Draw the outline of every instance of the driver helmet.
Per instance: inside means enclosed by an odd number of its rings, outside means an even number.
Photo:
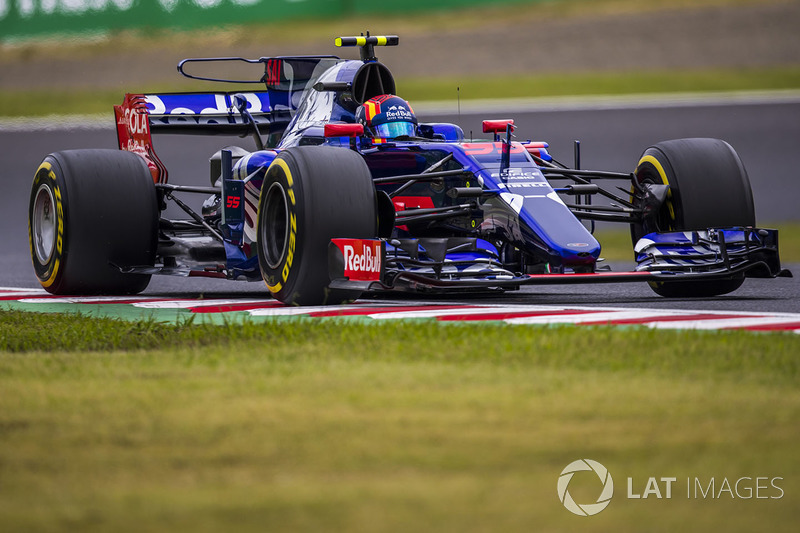
[[[416,137],[417,119],[410,105],[403,99],[394,95],[388,94],[371,98],[358,108],[356,112],[356,118],[374,138],[378,142],[389,140],[402,136]]]

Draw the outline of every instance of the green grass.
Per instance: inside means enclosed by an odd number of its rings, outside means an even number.
[[[0,311],[0,520],[7,531],[45,530],[476,531],[586,530],[593,531],[671,530],[691,524],[692,529],[793,531],[800,514],[795,500],[800,487],[800,464],[797,460],[800,336],[779,334],[664,332],[641,329],[448,325],[425,322],[362,323],[302,320],[261,324],[167,325]],[[593,518],[574,517],[557,502],[556,479],[568,462],[586,457],[601,461],[615,478],[615,496],[609,508]],[[685,478],[735,478],[780,475],[784,498],[769,500],[687,500]],[[640,493],[648,476],[679,477],[673,500],[627,500],[625,496],[627,476],[635,478]],[[578,477],[570,492],[581,501],[596,498],[599,488]]]
[[[800,89],[800,66],[779,68],[738,70],[667,71],[641,72],[608,72],[553,74],[523,77],[457,78],[397,79],[398,90],[411,102],[446,100],[456,100],[456,87],[462,100],[507,98],[670,93]],[[0,91],[0,117],[29,116],[44,116],[56,114],[111,114],[113,105],[120,104],[124,95],[122,91],[109,89],[60,89],[56,91]],[[150,87],[134,87],[130,91],[153,92],[186,91],[199,90],[196,84],[179,80]],[[222,85],[214,90],[225,90]]]
[[[595,236],[602,246],[602,256],[608,260],[615,261],[633,261],[631,237],[628,229],[603,229],[596,232]],[[800,263],[800,223],[794,222],[784,222],[777,224],[759,222],[759,227],[775,229],[779,230],[779,247],[781,262],[785,264]]]

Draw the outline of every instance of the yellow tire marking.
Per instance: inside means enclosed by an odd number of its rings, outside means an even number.
[[[289,187],[286,192],[290,199],[292,206],[296,205],[296,200],[293,188],[293,179],[291,171],[286,161],[280,158],[274,159],[267,172],[267,175],[274,164],[283,170]],[[287,280],[289,271],[292,263],[296,233],[296,225],[294,212],[291,215],[291,229],[289,237],[289,247],[287,260],[282,271],[283,281]],[[280,280],[272,286],[266,279],[265,284],[272,294],[276,294],[282,290],[283,286]]]
[[[640,160],[637,166],[637,168],[644,163],[650,163],[657,171],[661,179],[663,184],[668,186],[670,185],[668,179],[661,163],[652,155],[645,155]],[[667,205],[671,220],[675,222],[675,214],[674,207],[671,201],[667,201]],[[668,192],[668,198],[672,198],[671,188]]]
[[[293,185],[293,180],[291,172],[286,162],[283,159],[277,158],[271,163],[280,167],[283,169],[287,179],[288,184],[291,188]]]
[[[265,281],[266,285],[268,289],[271,293],[279,293],[282,288],[282,284],[279,282],[274,285],[271,285]]]
[[[41,170],[46,170],[49,178],[53,180],[54,184],[54,188],[53,192],[56,203],[55,210],[57,218],[57,230],[56,255],[51,272],[46,280],[39,279],[41,285],[46,288],[51,286],[55,281],[60,265],[60,260],[59,256],[62,252],[63,240],[63,231],[64,225],[60,191],[56,183],[56,176],[50,163],[45,161],[39,167],[35,175],[38,175]],[[29,240],[31,249],[33,255],[32,233]]]
[[[54,283],[56,274],[57,274],[60,264],[59,258],[56,258],[53,264],[53,269],[51,274],[49,278],[44,281],[40,280],[40,284],[44,287],[50,287]]]

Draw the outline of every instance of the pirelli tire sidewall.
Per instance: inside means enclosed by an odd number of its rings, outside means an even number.
[[[305,237],[305,226],[303,222],[305,207],[297,201],[298,197],[303,198],[302,184],[294,179],[300,173],[294,160],[281,155],[272,162],[265,176],[259,203],[258,218],[258,256],[263,278],[270,292],[278,299],[282,301],[289,296],[299,274],[299,266],[295,260],[298,242]]]
[[[331,239],[339,237],[373,238],[377,230],[377,219],[375,194],[369,171],[360,155],[343,148],[310,146],[291,148],[280,153],[267,170],[259,199],[257,249],[262,276],[273,297],[285,303],[295,305],[314,305],[337,304],[358,298],[360,292],[338,290],[327,288],[330,282],[327,261],[328,245]]]
[[[146,289],[151,275],[122,273],[118,267],[133,266],[153,266],[156,254],[158,233],[158,206],[154,183],[145,162],[138,155],[117,150],[91,149],[56,152],[48,155],[36,171],[31,190],[28,218],[29,244],[34,271],[43,288],[53,294],[134,294]],[[41,238],[41,213],[37,213],[37,199],[52,197],[54,240],[52,248],[37,243],[37,235]]]
[[[35,274],[43,287],[51,292],[57,291],[64,268],[64,259],[66,246],[65,221],[64,207],[66,202],[66,190],[60,186],[56,170],[60,170],[52,156],[48,156],[39,167],[34,176],[29,204],[28,230],[30,251]],[[49,195],[51,205],[55,236],[52,244],[48,246],[49,256],[40,257],[41,253],[37,254],[34,233],[34,211],[38,197],[47,198],[41,195]]]

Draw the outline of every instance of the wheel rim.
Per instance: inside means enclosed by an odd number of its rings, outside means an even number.
[[[57,222],[54,198],[50,187],[42,184],[37,191],[34,202],[32,217],[32,244],[36,257],[41,264],[47,264],[52,257],[56,241],[56,232]]]
[[[652,213],[649,217],[642,221],[643,236],[648,233],[653,232],[664,232],[675,231],[673,227],[674,222],[671,217],[666,202],[656,213]],[[637,177],[641,185],[648,184],[657,185],[662,183],[661,180],[646,173],[639,173]],[[668,196],[667,202],[673,201]]]
[[[264,256],[268,266],[273,269],[278,268],[284,257],[288,242],[288,204],[284,188],[278,183],[274,181],[268,189],[263,208],[264,215],[261,221],[261,230],[260,235],[263,246]]]

